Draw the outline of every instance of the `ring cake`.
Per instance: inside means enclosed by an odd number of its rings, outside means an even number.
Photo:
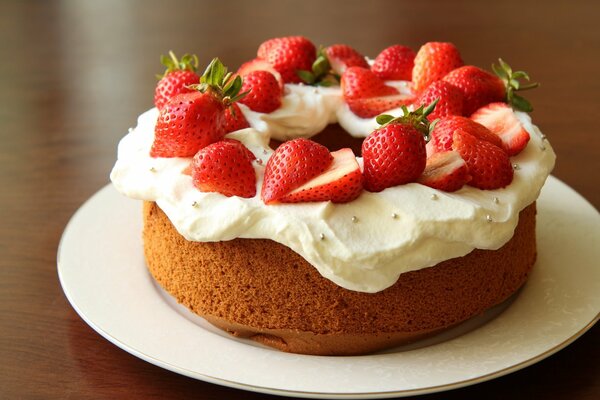
[[[536,260],[535,202],[556,158],[549,142],[529,118],[530,104],[515,92],[535,86],[524,71],[513,71],[502,59],[492,74],[464,63],[456,47],[449,43],[433,42],[423,45],[417,53],[402,45],[390,46],[371,61],[344,44],[318,49],[304,36],[270,39],[259,46],[257,56],[231,75],[216,58],[201,77],[194,71],[198,60],[192,56],[162,58],[168,69],[155,88],[155,107],[139,116],[137,125],[121,140],[110,180],[123,195],[143,200],[143,241],[147,266],[154,279],[179,302],[222,330],[288,352],[321,355],[359,355],[406,343],[446,330],[506,300],[524,284]]]

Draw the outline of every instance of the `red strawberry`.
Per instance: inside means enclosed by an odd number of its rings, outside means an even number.
[[[471,117],[471,119],[487,127],[492,132],[501,138],[503,147],[509,156],[513,156],[521,152],[526,146],[530,138],[529,134],[524,128],[518,119],[513,110],[508,104],[499,102],[489,104],[476,111]]]
[[[150,152],[151,157],[190,157],[197,153],[200,149],[222,138],[224,134],[224,113],[227,102],[233,102],[240,98],[238,93],[241,86],[241,78],[237,77],[228,83],[228,77],[227,70],[218,59],[214,59],[208,67],[195,91],[176,95],[161,109],[155,128],[155,136]]]
[[[255,197],[256,191],[256,177],[252,162],[248,153],[252,154],[240,141],[229,139],[210,144],[203,148],[194,156],[192,166],[192,177],[194,186],[204,192],[217,192],[229,197],[236,196],[247,198]]]
[[[334,203],[343,203],[352,201],[360,195],[363,189],[363,182],[361,170],[351,149],[345,148],[332,153],[333,160],[330,166],[324,172],[300,186],[278,200],[283,203],[313,202],[322,201],[331,201]]]
[[[264,180],[261,192],[261,197],[266,204],[271,204],[276,202],[282,197],[325,171],[330,165],[333,158],[326,147],[307,139],[301,138],[285,142],[279,146],[269,159],[265,168]]]
[[[297,74],[297,70],[311,70],[312,65],[316,57],[316,49],[313,43],[305,37],[299,36],[292,36],[290,37],[275,38],[266,41],[260,45],[257,54],[259,58],[263,59],[273,66],[281,75],[285,83],[300,83],[301,79]]]
[[[502,188],[510,184],[513,178],[513,169],[508,156],[502,149],[486,141],[479,140],[472,135],[461,129],[457,129],[454,133],[452,148],[459,153],[466,163],[472,178],[468,185],[483,189],[497,189]]]
[[[414,61],[416,55],[414,51],[406,46],[398,45],[394,45],[383,50],[375,59],[371,69],[379,78],[386,80],[411,80]]]
[[[167,101],[176,95],[182,93],[187,93],[194,90],[187,88],[187,86],[199,83],[199,76],[195,73],[198,63],[198,58],[194,55],[185,54],[179,61],[171,50],[169,53],[170,58],[165,56],[161,56],[161,61],[167,68],[164,74],[160,78],[155,89],[154,104],[159,110],[163,108]]]
[[[464,98],[464,115],[470,115],[479,108],[492,102],[503,101],[506,95],[505,85],[500,78],[474,66],[463,66],[452,71],[442,78],[443,80],[457,87],[463,92]]]
[[[237,103],[233,103],[225,110],[224,119],[224,127],[225,133],[233,132],[238,130],[243,129],[250,127],[248,122],[241,111]]]
[[[414,103],[415,107],[431,104],[434,100],[439,99],[439,100],[434,110],[428,118],[431,120],[444,117],[450,115],[462,115],[463,105],[464,100],[462,92],[457,88],[444,81],[437,81],[428,86],[426,90],[422,92]]]
[[[335,45],[331,45],[324,49],[324,52],[329,62],[331,69],[337,74],[341,76],[347,68],[355,66],[365,68],[370,68],[364,56],[350,46],[342,44],[337,44]]]
[[[270,73],[266,71],[255,70],[244,76],[241,92],[250,92],[238,101],[244,104],[254,111],[264,113],[269,113],[275,110],[281,106],[282,90],[275,77]]]
[[[418,178],[417,182],[430,187],[448,192],[452,192],[462,188],[465,184],[471,180],[467,165],[457,152],[453,151],[446,151],[433,154],[427,161],[425,169],[422,175]]]
[[[446,116],[438,121],[431,134],[431,138],[427,145],[428,155],[438,152],[452,150],[452,142],[454,133],[457,129],[461,129],[474,136],[478,139],[487,141],[501,148],[502,148],[502,142],[498,136],[494,134],[482,125],[468,118],[460,116]]]
[[[463,65],[462,59],[458,50],[452,43],[438,42],[428,42],[421,47],[417,53],[414,62],[414,67],[412,73],[413,88],[417,93],[422,91],[428,87],[431,83],[441,79],[449,72]]]
[[[271,64],[264,60],[259,58],[256,58],[241,65],[237,72],[237,74],[243,78],[250,73],[258,70],[270,72],[277,80],[281,88],[283,88],[284,84],[283,80],[280,73],[276,70],[275,70]]]
[[[431,109],[426,111],[420,110],[422,114],[410,113],[404,108],[405,116],[396,118],[389,116],[378,116],[378,122],[385,122],[382,126],[374,131],[362,142],[362,153],[364,164],[365,189],[372,192],[379,192],[389,187],[416,181],[423,171],[426,164],[426,155],[424,134],[429,128],[425,118]]]
[[[400,106],[410,104],[414,97],[401,94],[396,95],[365,98],[351,99],[346,102],[353,113],[362,118],[371,118],[393,109],[400,107]]]

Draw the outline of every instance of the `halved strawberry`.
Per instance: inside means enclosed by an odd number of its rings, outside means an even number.
[[[454,115],[450,115],[442,118],[438,121],[433,130],[427,148],[428,155],[438,152],[452,150],[453,135],[457,129],[461,129],[474,136],[478,139],[487,141],[501,148],[502,148],[502,142],[498,136],[494,134],[484,126],[468,118]]]
[[[448,192],[452,192],[462,188],[465,184],[471,180],[471,177],[466,163],[456,151],[445,151],[434,154],[427,159],[426,167],[422,175],[418,178],[417,182],[430,187]]]
[[[238,70],[236,74],[242,77],[242,78],[254,71],[266,71],[271,73],[277,80],[281,88],[283,88],[284,84],[283,80],[280,73],[268,62],[260,58],[256,58],[241,65]]]
[[[371,69],[379,78],[386,80],[405,80],[410,81],[412,78],[412,72],[414,65],[414,60],[416,55],[414,51],[408,47],[400,45],[394,45],[382,50],[375,59]]]
[[[244,116],[237,103],[233,103],[225,110],[224,117],[224,127],[225,133],[228,133],[243,129],[250,127],[249,123]]]
[[[276,149],[269,159],[265,168],[264,180],[261,191],[261,197],[266,204],[276,203],[279,199],[310,180],[324,172],[330,165],[333,159],[329,151],[325,146],[304,138],[300,138],[285,142]]]
[[[256,70],[251,72],[244,76],[240,92],[248,92],[239,102],[246,105],[253,111],[264,113],[269,113],[275,110],[281,106],[282,90],[277,81],[274,75],[267,71]]]
[[[472,178],[468,185],[482,189],[497,189],[502,188],[508,185],[512,182],[514,172],[509,157],[503,149],[483,140],[479,140],[472,135],[461,129],[457,129],[454,133],[452,148],[459,153],[466,163]]]
[[[351,149],[345,148],[331,153],[333,160],[328,168],[322,173],[279,199],[280,202],[285,203],[313,202],[324,201],[331,201],[334,203],[343,203],[351,201],[358,197],[361,193],[363,189],[363,182],[361,170]]]
[[[509,156],[513,156],[521,152],[526,146],[530,139],[530,135],[524,128],[511,107],[507,103],[496,102],[487,105],[477,110],[471,117],[471,119],[487,127],[490,131],[499,136],[502,141],[502,145]]]
[[[458,50],[452,43],[440,42],[428,42],[419,49],[415,58],[412,74],[413,89],[418,93],[427,88],[431,83],[441,79],[449,72],[463,65],[462,59]]]
[[[192,164],[192,178],[194,186],[203,192],[217,192],[229,197],[236,196],[250,198],[256,196],[256,174],[251,162],[254,156],[241,142],[231,139],[227,139],[209,145],[203,148],[194,156]]]
[[[464,98],[464,115],[471,115],[474,111],[483,106],[492,102],[502,101],[506,95],[505,85],[500,78],[486,71],[474,66],[468,65],[453,70],[443,77],[443,80],[457,87],[462,91]]]
[[[410,104],[414,97],[401,94],[396,95],[367,98],[352,99],[347,101],[349,108],[353,113],[362,118],[371,118],[393,109],[401,107],[401,106]]]
[[[350,46],[342,44],[335,44],[325,48],[324,52],[329,62],[331,68],[333,72],[341,76],[347,68],[355,66],[366,68],[370,68],[364,56]]]
[[[284,83],[299,83],[302,81],[296,72],[300,70],[310,70],[312,65],[316,58],[316,49],[313,43],[308,39],[302,36],[291,36],[271,39],[264,42],[260,45],[257,54],[258,58],[263,59],[273,66],[281,75]]]

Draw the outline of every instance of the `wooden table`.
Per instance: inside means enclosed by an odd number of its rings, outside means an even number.
[[[56,274],[56,251],[63,228],[81,203],[108,182],[108,174],[116,157],[116,145],[138,114],[151,106],[155,74],[161,70],[157,56],[171,49],[198,53],[202,65],[218,54],[232,68],[253,57],[259,43],[270,37],[301,33],[322,44],[346,43],[371,56],[384,47],[398,42],[417,48],[426,41],[440,40],[456,42],[467,62],[485,67],[501,56],[516,68],[528,70],[543,85],[529,96],[536,108],[533,118],[549,138],[559,157],[554,174],[588,199],[596,208],[600,207],[600,135],[597,122],[600,106],[600,51],[600,2],[550,1],[533,5],[517,0],[484,5],[470,1],[440,2],[427,6],[422,2],[369,1],[305,2],[226,2],[88,1],[56,2],[3,1],[0,5],[0,163],[0,399],[31,398],[112,398],[145,399],[150,398],[255,399],[268,397],[185,378],[137,359],[103,339],[78,317],[63,295]],[[530,399],[600,399],[600,327],[595,327],[572,345],[540,363],[504,377],[470,387],[421,397],[425,399]]]

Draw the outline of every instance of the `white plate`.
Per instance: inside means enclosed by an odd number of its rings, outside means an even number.
[[[538,202],[538,261],[528,282],[514,302],[496,318],[468,332],[441,342],[436,341],[373,355],[354,357],[329,357],[288,354],[230,337],[183,310],[157,287],[145,268],[141,240],[141,202],[122,197],[109,185],[98,192],[77,211],[65,229],[58,252],[58,273],[65,294],[79,315],[100,334],[121,348],[153,364],[196,379],[242,389],[273,394],[317,398],[385,398],[434,392],[460,387],[495,378],[528,366],[562,349],[580,336],[596,322],[600,308],[600,214],[581,196],[556,178],[549,177]]]

